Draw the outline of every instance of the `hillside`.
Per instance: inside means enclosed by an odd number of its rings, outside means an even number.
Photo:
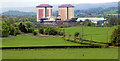
[[[34,5],[32,5],[28,3],[27,2],[27,6],[22,6],[26,4],[24,3],[12,3],[12,5],[10,4],[8,8],[8,5],[4,4],[3,5],[4,9],[3,7],[1,12],[0,10],[0,14],[2,12],[10,11],[8,10],[14,10],[26,12],[36,12],[36,5],[32,4]],[[73,4],[71,5],[75,6],[75,10],[88,10],[92,8],[96,8],[100,7],[103,8],[116,7],[118,6],[118,2],[110,2],[108,3],[103,3],[91,4],[87,3],[81,4]],[[53,11],[57,11],[58,10],[58,6],[61,4],[56,4],[58,5],[52,5],[53,7]],[[22,5],[17,5],[20,4]],[[8,4],[9,4],[9,3],[8,2]]]
[[[29,15],[36,15],[36,13],[34,12],[28,12],[16,11],[6,11],[8,12],[3,12],[2,15],[16,15],[20,16]]]
[[[118,12],[118,8],[117,7],[113,7],[105,8],[97,7],[99,8],[92,8],[88,10],[75,10],[75,16],[79,16],[92,15],[100,15],[113,14],[117,14]]]

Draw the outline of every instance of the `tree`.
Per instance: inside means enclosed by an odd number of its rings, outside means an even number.
[[[114,30],[111,36],[111,42],[114,46],[116,43],[120,43],[120,25],[118,25]]]
[[[4,37],[8,37],[9,35],[9,27],[3,20],[2,22],[2,35],[0,36]]]
[[[18,26],[21,31],[22,32],[27,33],[28,31],[27,27],[25,23],[19,23],[19,25]]]

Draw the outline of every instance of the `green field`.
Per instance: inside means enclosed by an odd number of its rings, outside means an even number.
[[[4,38],[2,41],[2,47],[17,47],[30,46],[83,46],[83,45],[72,42],[70,42],[65,40],[61,37],[56,37],[52,38],[54,37],[49,38],[45,38],[30,36],[16,36],[12,37]]]
[[[118,57],[118,48],[69,48],[65,49],[61,48],[63,49],[12,49],[2,50],[2,55],[3,53],[2,58],[5,59],[117,59]],[[5,38],[2,39],[2,47],[20,47],[29,46],[27,47],[32,46],[89,46],[87,45],[74,43],[74,42],[67,41],[65,40],[61,37],[36,37],[31,34],[26,34],[24,35],[12,36]],[[110,37],[112,33],[112,32],[114,29],[114,27],[83,27],[84,31],[83,31],[84,33],[82,34],[87,35],[82,38],[86,39],[91,40],[91,36],[89,35],[92,35],[92,39],[93,41],[108,42],[107,39],[107,30],[108,32],[108,39],[110,42]],[[67,35],[72,34],[70,35],[74,35],[75,32],[80,32],[81,35],[82,33],[82,27],[78,26],[74,27],[65,28],[65,34]],[[38,31],[37,29],[36,31]]]
[[[6,50],[1,51],[3,52],[3,54],[2,58],[5,59],[118,59],[118,49],[116,48],[93,48],[95,49],[89,48],[73,48],[69,49],[70,48],[66,49],[24,49],[26,50],[22,49],[22,50],[20,49]]]
[[[109,42],[110,41],[110,37],[114,29],[114,27],[83,27],[83,35],[86,35],[82,37],[84,38],[83,39],[91,40],[94,41],[105,42]],[[82,27],[78,26],[74,27],[65,28],[65,31],[66,35],[70,35],[68,34],[74,35],[75,32],[79,32],[81,36],[82,34]],[[107,33],[107,31],[108,31],[108,32]],[[107,37],[107,35],[108,35],[108,36]]]

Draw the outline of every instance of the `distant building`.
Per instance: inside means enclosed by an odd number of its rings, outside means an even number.
[[[73,6],[69,4],[64,4],[66,5],[60,5],[59,8],[59,15],[61,16],[61,20],[65,21],[66,20],[70,19],[74,17],[74,6]]]
[[[41,18],[45,18],[53,16],[52,15],[52,8],[53,6],[46,4],[43,4],[36,6],[37,10],[37,22],[39,22]]]
[[[88,19],[89,20],[93,23],[97,24],[98,20],[102,25],[105,23],[106,23],[108,22],[104,20],[107,20],[103,18],[79,18],[75,21],[84,21]],[[104,21],[105,21],[105,22],[104,23]]]

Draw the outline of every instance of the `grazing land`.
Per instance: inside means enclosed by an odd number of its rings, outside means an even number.
[[[114,30],[114,27],[85,27],[84,25],[83,30],[83,39],[92,40],[92,41],[105,42],[109,42],[110,40],[111,35],[113,30]],[[68,34],[74,35],[75,32],[79,32],[81,36],[82,34],[82,27],[78,26],[74,27],[65,28],[65,31],[66,35],[70,35]]]
[[[44,37],[35,37],[35,36],[13,36],[13,37],[3,38],[3,40],[2,40],[2,47],[24,47],[24,46],[84,46],[84,45],[81,44],[78,44],[73,42],[70,42],[63,39],[62,37],[46,37],[45,39]],[[86,46],[86,45],[85,46]]]
[[[2,50],[2,58],[5,59],[118,59],[118,48],[63,48],[57,49],[59,48],[49,49],[51,48],[46,49],[42,48],[43,49],[6,49]],[[2,38],[2,47],[18,47],[29,46],[27,47],[32,46],[87,46],[89,45],[80,44],[64,40],[62,37],[38,37],[34,36],[31,34],[23,34],[25,35],[11,36],[10,36],[6,38]],[[91,34],[92,36],[92,41],[107,42],[108,42],[106,38],[107,38],[107,30],[108,32],[108,39],[110,42],[110,37],[112,33],[112,32],[114,29],[114,27],[83,27],[83,34],[84,34],[83,38],[86,39],[91,40]],[[70,35],[74,35],[75,32],[80,32],[80,36],[82,33],[82,27],[78,26],[74,27],[65,28],[65,34],[67,35],[72,34]]]
[[[116,48],[69,48],[65,49],[20,49],[6,50],[2,50],[3,53],[2,58],[5,59],[118,59],[118,49]]]

